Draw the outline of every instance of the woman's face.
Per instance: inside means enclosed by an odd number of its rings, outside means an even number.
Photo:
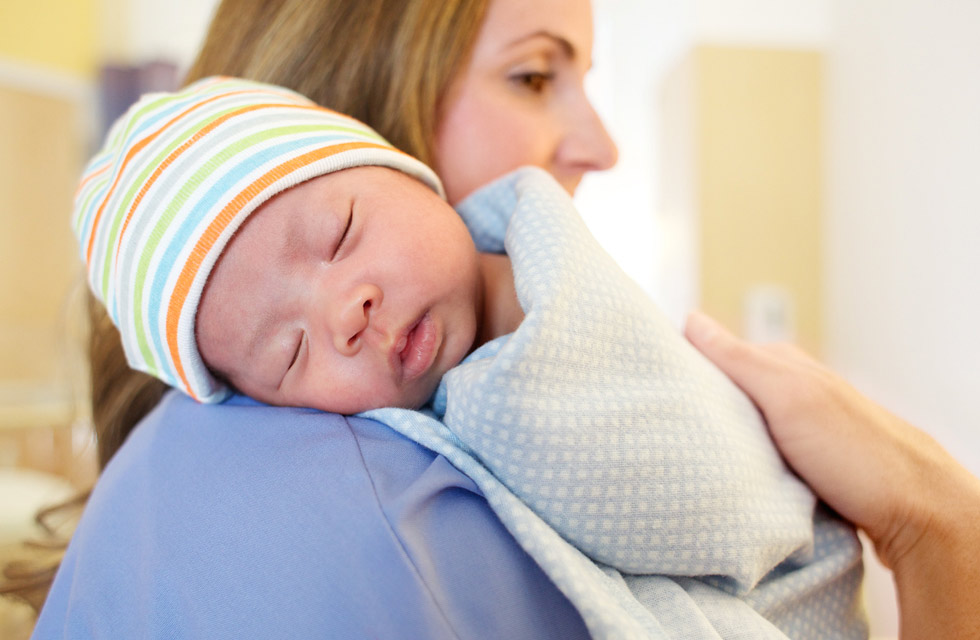
[[[616,162],[617,150],[584,92],[584,77],[590,67],[593,38],[591,7],[588,0],[491,0],[467,67],[451,82],[441,106],[435,142],[435,168],[444,183],[450,203],[455,204],[482,185],[522,165],[534,165],[547,170],[572,194],[586,171],[608,169]]]

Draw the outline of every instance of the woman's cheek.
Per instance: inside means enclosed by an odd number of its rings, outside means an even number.
[[[521,166],[530,165],[552,170],[551,161],[557,144],[552,131],[555,123],[538,113],[541,109],[526,97],[509,94],[507,89],[492,93],[488,92],[479,99],[465,95],[446,112],[436,140],[436,169],[443,180],[450,203],[457,203],[478,188]]]

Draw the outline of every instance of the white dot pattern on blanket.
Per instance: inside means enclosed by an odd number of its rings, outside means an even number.
[[[459,207],[480,249],[497,250],[506,245],[526,319],[516,333],[483,346],[446,376],[434,400],[434,415],[390,409],[367,413],[446,457],[475,481],[512,534],[579,610],[594,638],[865,638],[868,632],[856,604],[860,574],[860,549],[852,530],[834,518],[814,517],[814,498],[782,465],[751,402],[683,340],[644,295],[599,248],[556,183],[538,170],[522,170],[482,190]]]
[[[504,242],[514,268],[516,288],[527,318],[492,357],[467,363],[448,374],[446,424],[496,476],[556,530],[592,558],[626,572],[680,575],[727,575],[748,589],[787,555],[810,544],[813,496],[784,468],[751,401],[691,347],[596,242],[574,210],[566,194],[551,180],[523,186],[519,202],[513,189],[500,189],[497,202],[482,207],[512,213]]]

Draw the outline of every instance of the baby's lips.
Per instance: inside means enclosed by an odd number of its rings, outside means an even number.
[[[398,352],[402,364],[403,380],[408,381],[413,380],[423,375],[431,367],[436,355],[438,337],[437,327],[427,312],[406,335],[406,345]]]

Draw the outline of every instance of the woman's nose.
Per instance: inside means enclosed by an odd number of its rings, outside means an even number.
[[[333,301],[333,308],[329,315],[332,321],[330,328],[334,345],[338,352],[344,355],[354,355],[361,349],[363,333],[370,327],[372,314],[376,313],[383,299],[382,291],[374,284],[358,284],[341,296]]]
[[[600,171],[612,168],[618,160],[618,150],[601,119],[584,93],[570,121],[566,137],[564,160],[570,165],[585,171]]]

